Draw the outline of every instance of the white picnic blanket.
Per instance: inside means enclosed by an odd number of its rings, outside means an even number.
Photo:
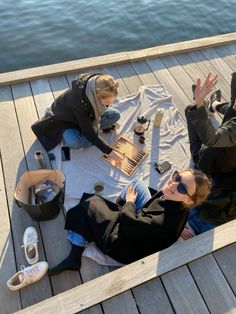
[[[173,170],[181,170],[188,168],[190,159],[188,136],[186,126],[172,101],[171,96],[162,85],[155,85],[153,86],[141,86],[138,93],[119,99],[114,105],[121,113],[121,118],[118,122],[120,126],[117,130],[107,134],[101,135],[110,145],[122,134],[138,145],[144,146],[138,143],[138,136],[134,134],[133,129],[138,116],[144,116],[151,121],[149,128],[145,134],[146,141],[144,145],[149,154],[130,177],[127,176],[116,168],[112,166],[102,158],[102,153],[97,147],[93,146],[87,149],[81,151],[75,150],[71,150],[71,161],[61,161],[61,149],[60,145],[55,148],[53,152],[56,157],[56,169],[62,170],[66,177],[65,206],[66,210],[78,204],[83,192],[94,193],[94,184],[99,181],[103,182],[104,189],[101,195],[106,198],[114,202],[124,186],[136,178],[143,179],[147,185],[159,191]],[[172,168],[162,175],[159,175],[153,167],[154,162],[162,162],[167,160],[172,164]],[[164,108],[164,116],[162,120],[160,128],[153,127],[153,121],[158,108]],[[98,261],[100,259],[94,258]]]

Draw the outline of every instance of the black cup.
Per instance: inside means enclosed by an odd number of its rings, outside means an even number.
[[[140,136],[139,139],[139,143],[144,144],[145,142],[145,137],[144,136]]]

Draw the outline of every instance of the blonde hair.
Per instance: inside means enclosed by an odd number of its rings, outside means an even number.
[[[96,83],[95,88],[97,96],[103,99],[106,98],[113,97],[117,97],[118,95],[118,91],[119,83],[116,81],[115,81],[113,77],[109,75],[101,75],[96,78]]]
[[[187,171],[191,172],[193,175],[195,180],[196,186],[196,190],[193,196],[191,196],[191,199],[193,203],[192,205],[191,203],[191,207],[193,207],[197,205],[202,203],[207,197],[211,189],[212,185],[212,183],[209,177],[201,171],[200,170],[192,169],[191,170],[190,168],[183,171],[181,171],[181,173]]]

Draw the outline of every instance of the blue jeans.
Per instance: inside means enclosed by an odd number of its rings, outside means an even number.
[[[78,129],[70,128],[72,129],[68,129],[63,132],[63,139],[65,143],[65,145],[73,149],[87,148],[93,145],[92,144]],[[103,129],[109,128],[109,127],[117,122],[120,118],[120,112],[116,109],[110,107],[108,108],[107,108],[103,115],[102,115],[100,123],[100,128]]]
[[[142,180],[136,179],[130,183],[134,185],[137,196],[135,203],[136,209],[136,213],[140,212],[142,208],[145,204],[151,197],[150,191],[149,190],[145,183]],[[72,244],[84,247],[86,246],[88,242],[87,241],[83,236],[73,231],[69,230],[68,237],[68,239]],[[124,201],[125,199],[127,190],[129,185],[124,188],[123,189],[121,193],[121,197]]]
[[[200,205],[190,209],[188,217],[188,222],[191,227],[192,227],[196,234],[200,234],[207,231],[212,229],[216,227],[217,226],[203,221],[199,218],[200,214]]]

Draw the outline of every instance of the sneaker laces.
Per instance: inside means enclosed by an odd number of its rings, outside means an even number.
[[[35,244],[40,241],[36,240],[32,240],[34,241],[27,242],[27,243],[22,245],[21,247],[27,249],[28,253],[29,252],[35,249]]]
[[[39,242],[39,240],[31,239],[30,240],[30,241],[25,244],[21,245],[22,249],[23,248],[29,245],[30,246],[31,245],[32,247],[35,243]]]
[[[23,278],[31,279],[31,278],[35,276],[35,274],[39,271],[38,266],[39,265],[34,265],[34,267],[29,267],[31,268],[26,267],[23,265],[21,265],[20,270],[23,274],[24,277]]]

